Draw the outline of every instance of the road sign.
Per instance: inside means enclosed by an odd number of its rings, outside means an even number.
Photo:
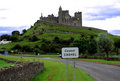
[[[77,47],[65,47],[63,48],[62,49],[62,58],[77,58],[79,57],[79,48]],[[75,81],[75,60],[73,60],[73,65],[74,63],[73,68],[73,81]],[[66,65],[67,77],[67,81],[68,81],[68,60],[66,59]]]
[[[5,50],[4,55],[8,55],[8,51],[6,51]]]
[[[78,58],[79,56],[79,51],[78,47],[65,47],[63,48],[62,49],[62,58]]]

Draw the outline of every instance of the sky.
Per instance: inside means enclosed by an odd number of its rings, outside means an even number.
[[[27,29],[31,27],[39,19],[41,15],[42,12],[43,16],[46,16],[50,14],[55,14],[53,15],[58,16],[58,12],[59,6],[62,6],[62,9],[65,10],[69,10],[70,15],[73,16],[74,16],[74,12],[80,11],[81,13],[82,11],[82,18],[83,26],[85,26],[97,28],[101,29],[108,30],[108,32],[113,34],[115,35],[119,35],[120,37],[120,0],[0,0],[0,35],[5,34],[10,34],[12,31],[17,30],[22,31],[23,29]]]

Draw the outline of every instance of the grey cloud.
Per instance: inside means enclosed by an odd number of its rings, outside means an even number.
[[[116,35],[120,36],[120,30],[113,30],[108,33],[110,33],[114,35]]]
[[[4,8],[0,8],[0,11],[5,11],[9,9]]]
[[[11,32],[17,30],[21,32],[23,31],[21,30],[28,28],[28,26],[26,26],[14,27],[9,26],[7,27],[0,26],[0,31],[7,31],[9,32],[5,34],[11,34]],[[4,34],[5,33],[0,33],[0,35]]]
[[[98,7],[94,9],[98,9],[100,11],[97,13],[92,12],[94,13],[86,13],[86,15],[93,17],[91,18],[87,18],[87,20],[104,20],[108,18],[112,18],[118,16],[120,16],[120,9],[119,8],[115,8],[111,6],[106,6],[102,7]]]
[[[7,17],[0,17],[0,19],[7,19]]]

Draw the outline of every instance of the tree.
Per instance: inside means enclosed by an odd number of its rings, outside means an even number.
[[[86,50],[87,52],[88,44],[88,39],[86,37],[82,37],[78,40],[76,40],[73,42],[73,46],[78,47],[79,47],[79,51],[81,54],[85,54]]]
[[[17,31],[14,31],[12,32],[12,36],[19,36],[20,34],[20,32],[16,30]]]
[[[61,43],[60,40],[60,38],[56,36],[53,41],[53,42],[57,43]]]
[[[114,44],[116,51],[117,56],[119,53],[120,43],[120,39],[116,39],[114,42]]]
[[[21,48],[21,45],[17,44],[11,49],[20,50],[21,50],[22,46]]]
[[[37,36],[33,35],[29,40],[34,41],[38,41],[39,40]]]
[[[113,40],[110,38],[105,34],[102,33],[98,35],[97,42],[98,47],[100,51],[104,51],[106,54],[106,59],[109,60],[109,53],[113,48],[114,47],[113,44]]]
[[[93,54],[97,53],[97,43],[94,39],[90,39],[89,41],[88,48],[88,54],[91,55],[95,55]]]
[[[19,40],[17,36],[11,36],[10,40],[11,38],[11,41],[15,42],[19,41]]]
[[[30,47],[32,46],[26,45],[25,45],[22,47],[22,51],[27,52],[32,52],[34,50]]]
[[[1,36],[1,40],[5,39],[9,41],[11,36],[7,34],[5,34]]]
[[[22,31],[23,34],[27,32],[26,28],[25,30],[24,28]]]
[[[45,43],[42,43],[40,49],[46,53],[49,53],[50,52],[50,48],[49,44]]]

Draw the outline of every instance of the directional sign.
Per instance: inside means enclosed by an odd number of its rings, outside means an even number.
[[[63,48],[62,49],[62,58],[78,58],[79,56],[79,51],[78,47],[65,47]]]

